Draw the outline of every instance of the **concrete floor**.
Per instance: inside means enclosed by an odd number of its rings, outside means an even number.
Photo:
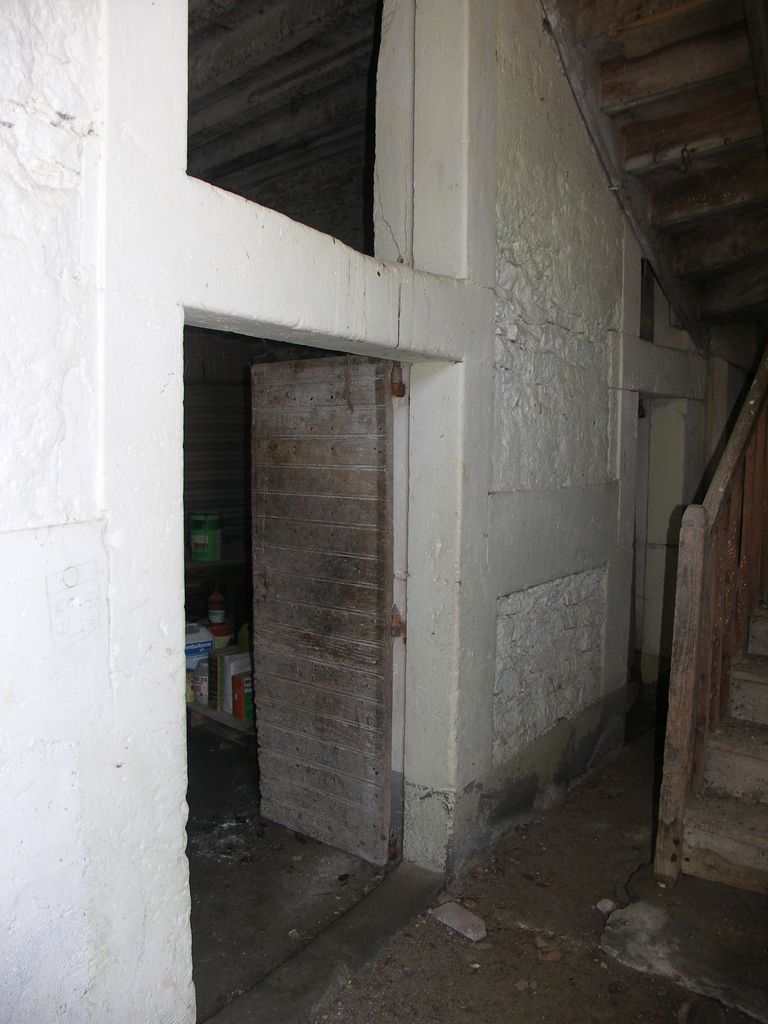
[[[245,748],[199,726],[188,731],[188,844],[192,906],[193,971],[197,997],[198,1023],[209,1019],[231,1001],[254,986],[273,969],[301,949],[381,881],[377,870],[363,861],[260,818],[256,757]]]
[[[753,1019],[768,1022],[768,900],[686,877],[669,893],[656,888],[650,870],[658,767],[658,738],[650,729],[554,804],[515,830],[441,893],[441,900],[453,899],[483,918],[489,934],[475,944],[431,918],[426,911],[443,882],[405,866],[379,882],[372,868],[259,820],[253,783],[253,759],[203,733],[190,740],[191,850],[195,976],[202,1021],[226,1003],[215,1024],[399,1024],[405,1019],[420,1024],[509,1024],[510,1020],[553,1022],[612,1022],[623,1020],[661,1024],[746,1024]],[[596,905],[609,898],[617,908],[606,915]],[[230,793],[222,802],[222,780]]]

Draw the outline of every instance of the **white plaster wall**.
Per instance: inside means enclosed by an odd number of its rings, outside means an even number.
[[[497,212],[496,419],[491,543],[494,547],[498,594],[493,729],[494,764],[499,767],[563,718],[573,720],[581,710],[624,681],[613,665],[607,679],[603,670],[608,586],[614,561],[622,555],[622,578],[631,571],[631,535],[619,538],[620,484],[626,471],[617,455],[623,415],[609,393],[610,371],[621,328],[624,227],[550,41],[542,29],[540,7],[532,0],[498,4],[496,150],[498,171]]]
[[[181,449],[180,350],[182,314],[175,295],[165,321],[153,310],[110,301],[104,243],[108,148],[106,71],[109,24],[120,4],[106,9],[96,0],[8,0],[0,24],[0,302],[3,312],[0,424],[4,441],[0,454],[0,616],[7,639],[0,722],[0,814],[3,819],[0,1020],[15,1024],[40,1021],[175,1022],[194,1020],[184,826],[183,614],[180,602],[167,600],[183,570],[174,521],[180,514],[180,481],[156,454],[166,444]],[[166,6],[152,18],[136,8],[144,26],[132,56],[148,53],[143,33],[153,35],[165,65],[184,83],[183,8],[175,4],[175,26]],[[112,123],[132,151],[120,170],[129,175],[147,156],[124,123]],[[152,262],[150,249],[127,256]],[[113,475],[121,480],[122,494],[109,485]],[[131,50],[130,36],[121,35],[121,48]]]
[[[21,1024],[57,1019],[88,1020],[89,993],[102,966],[92,925],[96,875],[92,807],[99,785],[92,775],[94,739],[112,718],[111,693],[105,684],[107,652],[106,565],[101,523],[96,520],[98,334],[96,321],[95,180],[101,145],[102,114],[99,60],[100,9],[96,0],[9,2],[0,19],[0,303],[4,323],[0,341],[0,544],[0,620],[3,624],[4,669],[0,690],[0,813],[4,828],[0,854],[2,937],[0,941],[0,1021]]]
[[[93,441],[96,427],[94,290],[96,222],[87,196],[92,188],[100,145],[100,104],[98,48],[99,6],[97,0],[55,2],[11,0],[3,4],[0,39],[0,306],[4,311],[0,414],[0,479],[0,528],[7,529],[74,520],[94,514]]]

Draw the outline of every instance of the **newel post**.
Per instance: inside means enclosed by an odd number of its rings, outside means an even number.
[[[668,886],[675,885],[680,875],[685,807],[692,776],[695,722],[698,704],[697,693],[700,683],[699,676],[708,666],[705,623],[705,603],[709,595],[705,594],[705,555],[709,533],[709,517],[704,506],[692,505],[685,512],[681,525],[676,593],[668,713],[654,870],[657,881]]]

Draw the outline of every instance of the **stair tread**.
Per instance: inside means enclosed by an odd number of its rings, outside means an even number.
[[[703,831],[711,834],[727,836],[737,842],[742,843],[768,851],[768,805],[750,802],[727,797],[709,794],[700,794],[689,801],[685,816],[686,827],[694,826]]]
[[[746,679],[753,682],[768,684],[768,655],[750,654],[746,655],[737,662],[734,663],[732,669],[732,678]]]
[[[753,757],[768,761],[768,725],[745,720],[732,719],[721,723],[719,727],[708,735],[708,744],[719,750]]]

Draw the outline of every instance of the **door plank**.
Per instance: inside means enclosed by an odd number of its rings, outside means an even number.
[[[268,507],[270,519],[294,519],[298,517],[302,521],[312,521],[328,523],[342,522],[346,525],[361,526],[385,526],[386,507],[383,498],[378,496],[370,497],[342,496],[306,493],[295,493],[285,494],[267,490],[256,496],[255,515],[265,515]]]
[[[379,438],[352,438],[344,437],[330,441],[326,439],[257,439],[254,445],[254,462],[256,470],[268,466],[288,466],[293,465],[323,468],[342,466],[369,469],[378,469],[382,459],[386,454],[383,440]]]
[[[274,493],[326,495],[331,496],[349,496],[359,498],[384,497],[377,468],[366,469],[358,467],[349,468],[345,467],[323,468],[284,466],[261,466],[261,473],[264,490]]]
[[[260,545],[293,549],[297,552],[311,547],[328,553],[360,555],[376,558],[380,544],[380,532],[376,528],[362,527],[352,524],[328,524],[314,522],[299,518],[290,520],[254,516],[254,549]]]
[[[299,572],[295,574],[281,573],[267,570],[266,585],[269,591],[277,600],[295,602],[308,601],[313,604],[322,605],[330,608],[343,609],[371,615],[380,615],[384,593],[381,588],[370,584],[351,584],[308,576],[299,565]]]
[[[381,769],[367,753],[298,733],[293,733],[265,721],[259,725],[260,736],[266,756],[274,755],[297,759],[303,763],[330,768],[343,774],[361,780],[379,784],[382,777]]]
[[[265,658],[273,652],[288,655],[292,654],[298,658],[317,658],[325,662],[332,661],[341,668],[350,669],[364,668],[368,667],[382,671],[382,645],[368,643],[314,633],[307,630],[284,627],[278,633],[274,629],[254,626],[254,635]],[[260,653],[255,653],[256,664],[260,659]]]
[[[280,728],[287,732],[321,740],[327,743],[341,746],[377,758],[382,752],[382,733],[363,728],[359,723],[347,721],[335,716],[324,716],[311,711],[270,700],[260,692],[259,698],[257,730],[263,720],[276,728]],[[262,776],[262,796],[270,792],[279,781],[270,776]],[[288,821],[281,822],[291,827]]]
[[[283,656],[274,650],[270,650],[265,658],[261,658],[258,651],[255,663],[260,674],[278,680],[301,683],[333,690],[342,694],[355,694],[378,701],[383,701],[383,679],[371,669],[342,669],[335,663],[326,663],[317,658],[305,659],[298,657],[295,651],[290,655]]]

